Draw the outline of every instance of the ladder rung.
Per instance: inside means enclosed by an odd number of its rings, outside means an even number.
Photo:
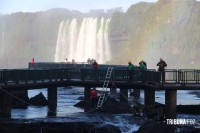
[[[103,104],[105,98],[105,94],[110,81],[110,80],[112,73],[113,67],[108,67],[106,75],[104,82],[102,92],[104,93],[101,94],[97,104],[97,107],[100,108]]]

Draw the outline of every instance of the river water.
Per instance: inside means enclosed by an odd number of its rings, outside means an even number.
[[[80,87],[72,87],[72,89],[66,88],[61,88],[63,87],[59,88],[58,89],[58,97],[56,114],[56,119],[57,121],[61,120],[62,121],[98,121],[103,122],[106,124],[111,124],[120,127],[121,131],[125,133],[131,133],[134,131],[138,130],[139,126],[138,123],[139,123],[144,120],[137,120],[130,114],[119,114],[115,115],[109,114],[92,114],[84,113],[84,110],[73,106],[74,105],[79,102],[78,98],[84,96],[84,89]],[[47,116],[48,112],[48,107],[46,106],[28,106],[28,108],[26,109],[12,109],[12,118],[26,119],[30,119],[34,118],[35,119],[43,118],[52,119]],[[196,96],[188,93],[188,91],[178,91],[177,94],[177,104],[187,105],[188,104],[200,104],[200,98],[196,97]],[[28,93],[29,98],[30,98],[42,92],[45,97],[47,97],[47,89],[39,89],[37,90],[29,90]],[[165,103],[165,100],[164,91],[156,91],[156,102]],[[200,121],[200,116],[191,115],[183,114],[178,114],[177,118],[185,118],[196,119],[196,121]],[[143,90],[141,90],[140,97],[139,101],[142,103],[144,102],[144,94]],[[129,97],[129,101],[130,103],[134,101],[134,97]],[[119,92],[119,89],[117,89],[117,92]],[[99,89],[100,91],[100,88],[96,88]]]

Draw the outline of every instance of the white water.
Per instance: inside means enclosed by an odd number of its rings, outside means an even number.
[[[111,57],[108,34],[108,29],[110,21],[110,19],[100,18],[84,18],[79,24],[76,18],[75,18],[71,20],[62,21],[60,24],[58,35],[56,48],[55,55],[55,62],[63,62],[67,57],[68,61],[70,61],[74,58],[76,62],[86,62],[88,58],[97,60],[97,62],[101,63],[105,63],[105,62],[110,60],[112,58]],[[80,29],[79,27],[80,24]]]
[[[84,110],[73,106],[74,105],[79,102],[78,98],[84,96],[84,89],[80,87],[73,87],[73,89],[59,88],[58,89],[58,102],[56,112],[57,114],[55,118],[50,117],[47,116],[48,112],[48,107],[46,106],[30,106],[26,109],[12,109],[12,118],[27,119],[37,119],[41,118],[41,119],[45,118],[49,120],[51,120],[51,118],[55,121],[61,122],[64,121],[72,121],[77,122],[81,121],[86,122],[94,122],[96,121],[103,122],[103,124],[110,124],[119,127],[122,132],[123,133],[131,133],[134,131],[138,130],[139,127],[141,122],[144,121],[144,118],[140,118],[134,117],[130,114],[109,114],[99,113],[101,114],[96,113],[94,114],[84,113]],[[188,95],[188,91],[178,91],[177,94],[177,104],[200,104],[199,99],[193,95],[189,94]],[[40,89],[38,90],[29,90],[28,93],[29,98],[30,98],[42,92],[47,99],[47,89]],[[156,102],[163,103],[165,98],[164,95],[164,91],[156,91]],[[194,115],[189,115],[181,114],[183,115],[178,115],[178,118],[183,118],[196,119],[196,121],[200,121],[200,116]],[[141,94],[139,99],[137,100],[143,103],[144,101],[144,91],[141,91]],[[133,97],[129,97],[129,101],[130,103],[134,101],[135,101]],[[119,93],[119,89],[117,89],[118,94]],[[98,90],[101,88],[97,88]]]

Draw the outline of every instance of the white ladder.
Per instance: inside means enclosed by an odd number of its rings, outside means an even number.
[[[103,88],[101,93],[97,104],[97,108],[101,108],[104,102],[104,98],[105,99],[108,86],[112,73],[113,67],[108,67],[105,80],[104,81]]]

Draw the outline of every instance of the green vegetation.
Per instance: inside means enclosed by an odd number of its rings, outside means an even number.
[[[119,47],[121,55],[121,60],[118,56],[119,52],[112,52],[114,57],[115,57],[113,62],[126,63],[130,60],[135,64],[136,64],[142,59],[146,60],[151,67],[155,67],[155,65],[160,57],[164,58],[167,62],[169,67],[167,68],[199,68],[200,62],[199,58],[200,46],[199,48],[200,40],[200,24],[200,3],[193,0],[171,0],[167,1],[161,0],[156,3],[139,3],[130,7],[126,13],[117,13],[113,15],[111,22],[110,30],[111,40],[116,40],[116,36],[118,38],[116,42],[111,43],[112,47],[117,44]]]

